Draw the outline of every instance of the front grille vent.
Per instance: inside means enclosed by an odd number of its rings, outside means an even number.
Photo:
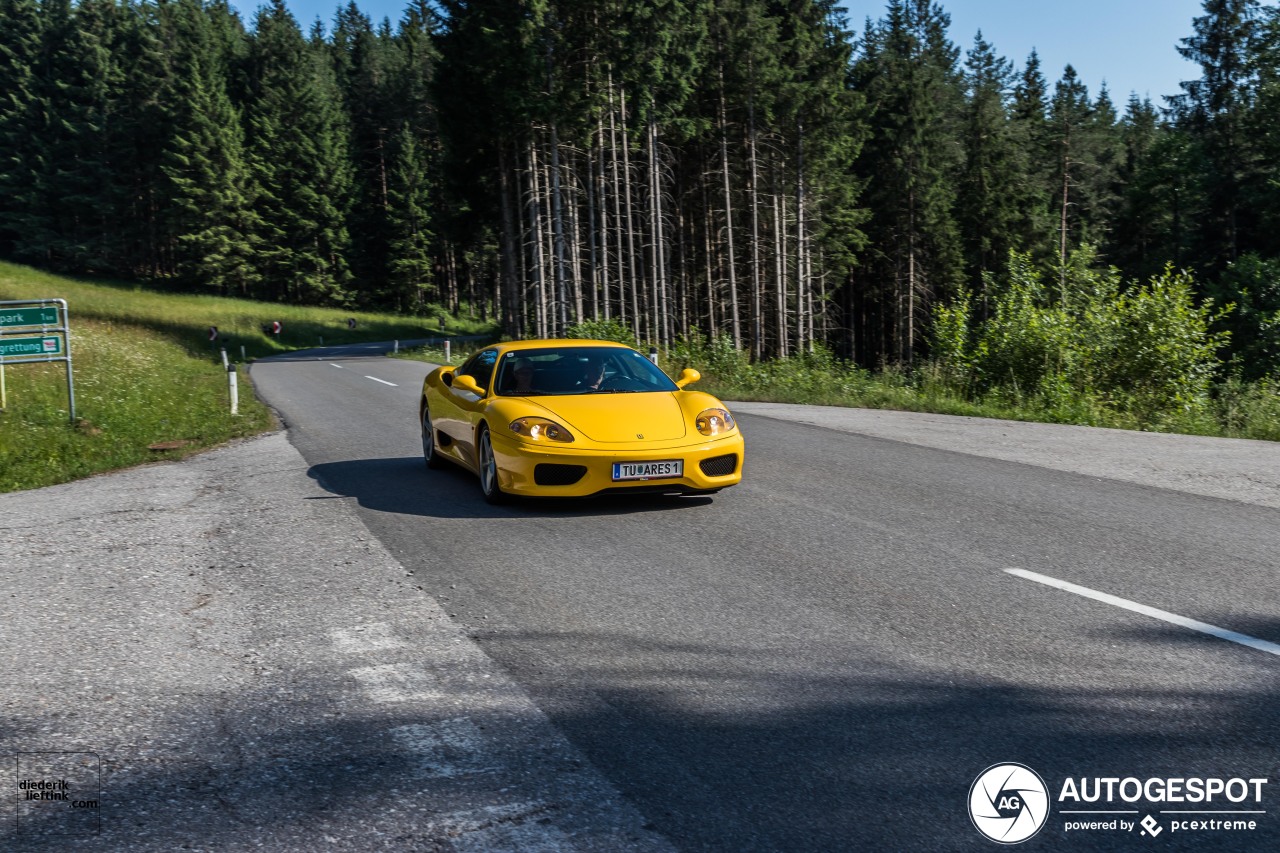
[[[549,463],[543,463],[535,465],[534,478],[536,484],[542,486],[566,486],[575,484],[584,476],[587,470],[585,466]]]
[[[699,464],[704,475],[711,477],[731,475],[736,470],[738,459],[737,454],[727,454],[702,460]]]

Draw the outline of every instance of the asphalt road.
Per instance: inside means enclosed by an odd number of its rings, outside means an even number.
[[[994,763],[1019,762],[1037,771],[1050,789],[1046,824],[1024,849],[1280,849],[1280,645],[1279,593],[1280,509],[1216,497],[983,455],[967,445],[928,447],[833,424],[802,423],[784,413],[738,414],[748,444],[744,483],[713,498],[524,502],[497,508],[486,505],[471,474],[424,469],[414,416],[425,365],[350,351],[259,361],[251,372],[259,392],[282,416],[315,481],[332,495],[356,500],[360,519],[430,596],[519,684],[579,752],[664,836],[682,851],[995,849],[978,831],[966,807],[974,779]],[[1247,801],[1159,802],[1149,799],[1072,803],[1058,799],[1066,779],[1267,779]],[[1066,831],[1068,821],[1139,821],[1150,815],[1157,835],[1102,829]],[[1174,820],[1254,819],[1254,830],[1178,829]],[[1211,637],[1207,625],[1241,636]]]

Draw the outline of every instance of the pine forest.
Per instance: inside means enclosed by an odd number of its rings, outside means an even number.
[[[303,304],[380,308],[424,316],[438,306],[490,321],[509,336],[558,336],[587,323],[666,350],[694,338],[723,342],[752,363],[822,353],[871,369],[937,364],[975,385],[1018,379],[1051,393],[1045,352],[1067,363],[1071,339],[1154,323],[1166,333],[1153,347],[1184,345],[1186,362],[1168,382],[1194,382],[1207,356],[1249,382],[1280,374],[1280,9],[1251,0],[1206,0],[1177,48],[1201,73],[1159,102],[1085,87],[1074,68],[1044,69],[1036,55],[1007,59],[978,32],[966,46],[951,42],[944,3],[888,0],[879,19],[854,22],[831,0],[413,0],[399,21],[373,21],[353,2],[304,31],[282,0],[272,0],[246,21],[223,0],[0,0],[0,257],[56,271],[149,281],[183,289]],[[1082,356],[1070,363],[1098,387],[1127,382],[1109,365]],[[1110,358],[1133,369],[1147,352],[1118,332]]]

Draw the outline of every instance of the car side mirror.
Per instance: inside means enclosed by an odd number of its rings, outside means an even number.
[[[451,388],[474,394],[478,397],[484,398],[485,393],[471,376],[454,374]]]
[[[701,374],[697,371],[690,368],[684,369],[676,380],[677,387],[682,389],[687,385],[691,384],[697,381],[701,378]]]

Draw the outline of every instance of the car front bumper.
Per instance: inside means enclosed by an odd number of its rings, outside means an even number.
[[[530,444],[493,436],[493,447],[499,470],[499,484],[504,492],[517,495],[556,497],[584,497],[606,492],[639,492],[706,493],[740,483],[742,474],[744,443],[741,433],[735,430],[728,435],[675,446],[606,449]],[[683,464],[683,476],[614,481],[613,463],[642,463],[681,460]]]

